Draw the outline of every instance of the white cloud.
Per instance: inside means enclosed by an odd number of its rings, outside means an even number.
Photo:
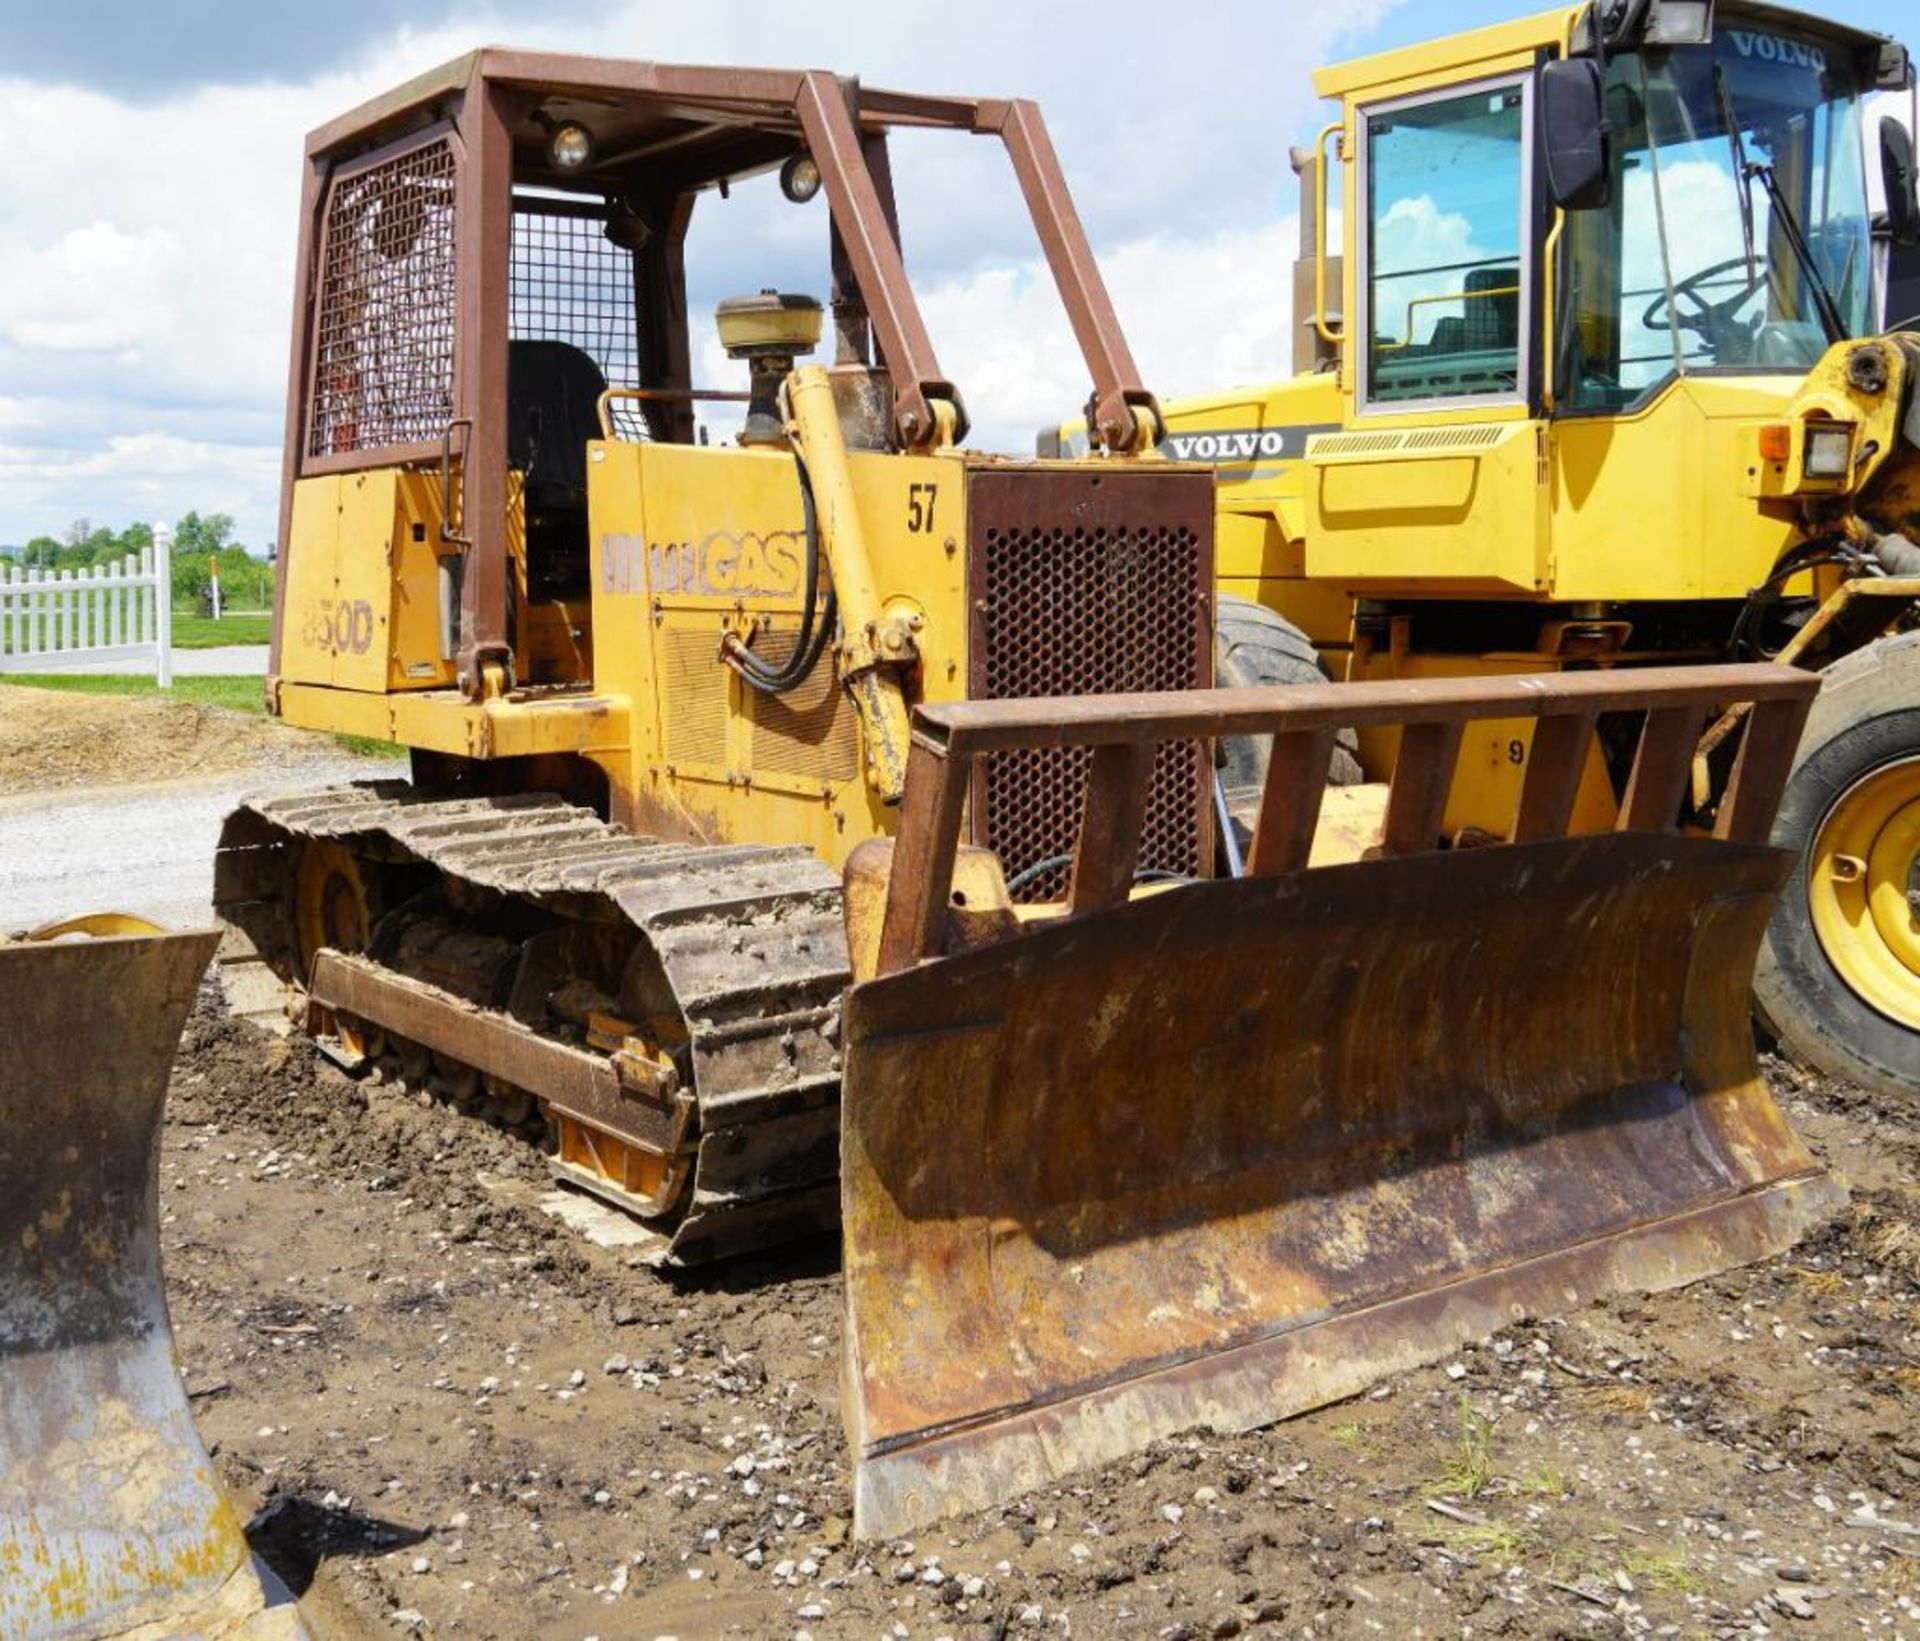
[[[30,527],[18,530],[20,540],[42,533],[57,535],[75,517],[91,517],[96,523],[171,522],[190,510],[229,511],[220,502],[227,496],[272,498],[281,456],[277,447],[194,440],[150,432],[111,436],[79,453],[50,461],[44,449],[0,442],[0,496],[7,506],[34,520]],[[101,496],[113,498],[112,510],[90,504]]]
[[[433,30],[403,30],[369,45],[355,64],[290,85],[207,86],[143,103],[0,74],[0,486],[0,541],[20,540],[81,514],[112,521],[171,505],[232,512],[252,542],[272,536],[301,135],[311,127],[482,39],[626,55],[638,40],[666,60],[828,63],[883,85],[1040,98],[1149,383],[1163,392],[1200,390],[1284,369],[1291,237],[1278,212],[1292,205],[1286,143],[1313,111],[1309,69],[1404,0],[1358,0],[1335,12],[1245,1],[1212,9],[1203,26],[1167,29],[1164,8],[1126,0],[1094,25],[1006,0],[973,8],[962,21],[845,0],[800,9],[687,7],[660,0],[617,0],[588,24],[474,6]],[[962,383],[984,441],[1028,449],[1034,425],[1078,409],[1087,388],[1003,155],[987,140],[914,135],[896,143],[905,246],[947,371]],[[823,227],[817,207],[763,222],[710,197],[696,214],[695,305],[766,284],[823,285]]]

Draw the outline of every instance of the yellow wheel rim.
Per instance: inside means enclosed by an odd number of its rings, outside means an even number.
[[[312,839],[303,846],[296,872],[294,925],[301,982],[310,975],[314,956],[323,946],[349,952],[365,950],[379,910],[359,863],[343,845],[330,840]],[[336,1034],[353,1053],[378,1053],[382,1035],[345,1016],[334,1020]]]
[[[1920,757],[1885,766],[1863,778],[1837,802],[1820,829],[1809,862],[1808,889],[1812,922],[1825,952],[1846,983],[1863,1001],[1907,1029],[1920,1030]]]

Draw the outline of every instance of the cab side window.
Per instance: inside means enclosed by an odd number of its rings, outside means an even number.
[[[1408,405],[1425,400],[1517,401],[1527,380],[1526,315],[1531,282],[1528,223],[1530,87],[1522,77],[1472,89],[1361,110],[1363,149],[1362,197],[1366,214],[1362,284],[1366,342],[1360,398],[1368,405]]]

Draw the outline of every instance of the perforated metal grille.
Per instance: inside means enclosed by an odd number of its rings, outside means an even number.
[[[1211,577],[1210,487],[1172,486],[1156,478],[1125,480],[1062,474],[977,475],[969,491],[974,615],[973,694],[986,699],[1201,688],[1210,680],[1202,594]],[[991,759],[975,793],[974,836],[999,854],[1009,877],[1072,851],[1090,756],[1082,750],[1009,753]],[[1139,860],[1140,869],[1195,874],[1204,866],[1204,749],[1196,745],[1168,744],[1156,762]],[[1026,902],[1063,896],[1069,873],[1060,866],[1036,875],[1015,897]]]
[[[441,438],[452,416],[456,281],[455,246],[456,166],[449,142],[444,136],[333,184],[326,207],[317,318],[317,349],[308,450],[315,458],[429,442]]]
[[[576,347],[594,359],[610,387],[634,387],[639,381],[633,252],[607,238],[605,214],[574,202],[522,196],[515,199],[510,266],[511,334],[514,340],[558,341]]]

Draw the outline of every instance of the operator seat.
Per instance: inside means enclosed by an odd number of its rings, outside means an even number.
[[[1518,344],[1519,300],[1516,289],[1520,282],[1518,267],[1475,268],[1467,274],[1464,285],[1467,299],[1463,304],[1465,334],[1462,345],[1467,350],[1510,350]]]
[[[605,375],[588,353],[569,343],[552,340],[515,340],[510,343],[508,363],[508,451],[510,467],[523,475],[526,516],[527,569],[530,597],[553,598],[584,595],[588,583],[587,445],[599,436],[598,403],[607,386]]]

